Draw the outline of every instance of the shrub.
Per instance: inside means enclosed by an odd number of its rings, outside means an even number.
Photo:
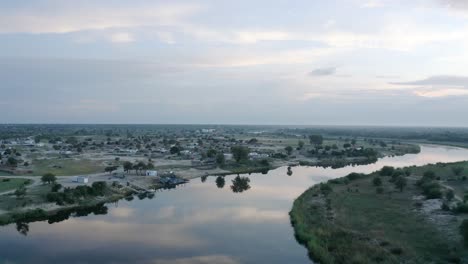
[[[388,166],[384,166],[380,171],[380,175],[383,176],[390,176],[394,173],[395,169],[394,167]]]
[[[382,184],[382,180],[378,177],[374,177],[373,181],[372,181],[374,186],[381,186]]]
[[[384,192],[384,188],[380,187],[379,186],[376,190],[376,193],[381,194]]]
[[[464,219],[459,228],[460,233],[462,236],[466,244],[467,241],[468,243],[468,219]]]
[[[445,195],[446,199],[449,201],[451,201],[454,197],[455,195],[453,190],[448,190]]]
[[[354,172],[349,174],[345,177],[350,181],[356,180],[362,177],[364,175],[359,173],[354,173]]]

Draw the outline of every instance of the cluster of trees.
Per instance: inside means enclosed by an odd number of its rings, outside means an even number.
[[[400,190],[401,193],[403,190],[407,185],[407,181],[406,176],[410,176],[410,171],[408,170],[405,171],[401,169],[395,169],[394,167],[388,166],[384,166],[379,172],[380,177],[381,176],[387,176],[392,178],[388,181],[394,183],[395,187]],[[382,185],[382,181],[380,180],[376,177],[373,181],[374,186],[380,186]]]
[[[59,192],[59,188],[53,188],[51,192],[46,195],[46,199],[50,202],[54,202],[59,205],[74,204],[78,202],[79,200],[90,197],[103,196],[107,190],[107,186],[106,182],[101,181],[95,182],[90,186],[84,185],[78,186],[73,189],[68,187],[63,190],[63,192]]]
[[[249,148],[242,146],[232,146],[231,148],[231,152],[233,155],[234,160],[238,163],[242,162],[240,161],[244,161],[248,160],[248,155],[250,152]]]
[[[142,173],[147,170],[151,170],[155,168],[153,163],[150,162],[146,163],[145,163],[141,161],[137,163],[133,164],[133,163],[129,161],[125,161],[123,165],[124,171],[128,173],[134,170],[137,175],[139,175],[139,173]]]

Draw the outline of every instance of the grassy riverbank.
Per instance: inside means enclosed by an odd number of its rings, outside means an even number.
[[[297,198],[290,213],[297,240],[306,246],[312,259],[322,263],[466,263],[468,256],[462,237],[459,233],[459,225],[468,216],[459,209],[465,205],[462,198],[468,190],[468,162],[430,165],[421,167],[412,167],[383,173],[377,172],[368,175],[354,174],[339,179],[331,180],[327,183],[314,186]],[[455,190],[453,199],[448,193]],[[465,168],[460,172],[453,168]],[[398,185],[399,181],[407,184]]]

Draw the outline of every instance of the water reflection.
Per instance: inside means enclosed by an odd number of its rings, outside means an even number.
[[[244,176],[242,176],[242,177],[238,175],[232,181],[231,190],[235,193],[241,193],[250,189],[251,187],[249,183],[250,183],[250,179],[248,177]]]
[[[225,184],[225,180],[223,176],[218,176],[216,179],[216,186],[221,189],[223,188]]]

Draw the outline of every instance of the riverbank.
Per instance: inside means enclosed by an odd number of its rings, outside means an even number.
[[[315,185],[305,192],[295,200],[290,216],[297,240],[307,248],[312,259],[321,263],[463,263],[468,262],[468,252],[465,248],[463,238],[459,232],[459,226],[468,216],[463,212],[468,212],[463,198],[468,187],[468,161],[448,164],[438,164],[400,169],[386,169],[366,175],[353,173],[343,178],[330,180],[326,183]]]

